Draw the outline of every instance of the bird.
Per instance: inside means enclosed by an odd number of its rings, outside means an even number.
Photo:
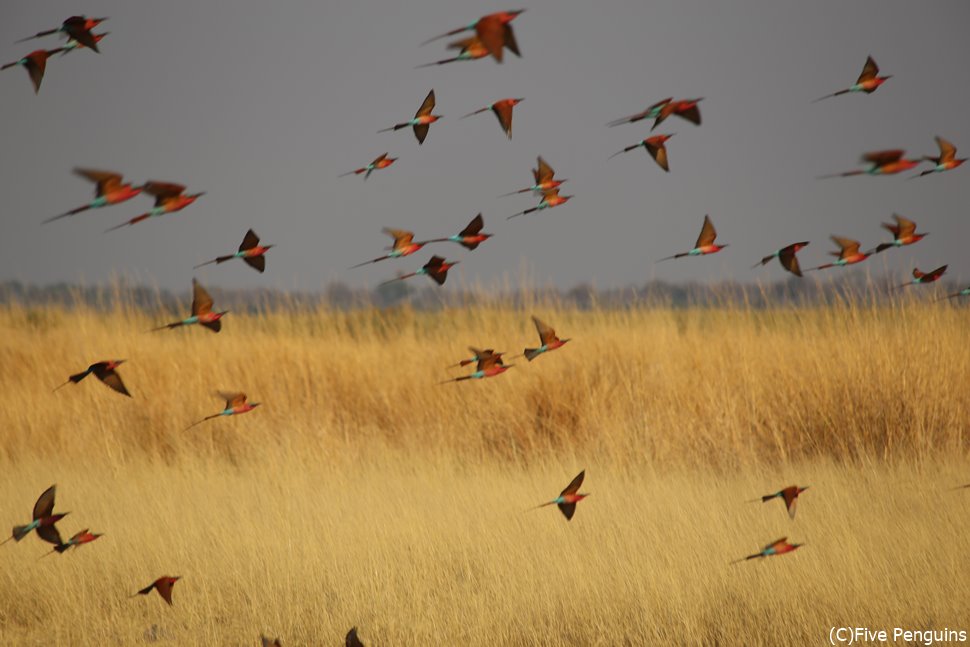
[[[517,56],[522,57],[510,22],[525,11],[523,10],[513,10],[489,14],[464,27],[458,28],[427,40],[422,45],[467,31],[474,30],[478,38],[487,51],[497,62],[502,63],[503,59],[504,48],[507,48]]]
[[[421,249],[432,241],[413,242],[414,235],[413,232],[385,227],[381,231],[395,240],[388,253],[380,257],[352,266],[351,269],[378,262],[388,259],[404,257],[415,253]]]
[[[911,285],[916,285],[932,283],[940,279],[945,273],[949,265],[944,265],[928,272],[923,272],[916,268],[912,270],[913,279],[906,283],[900,285],[897,287],[902,288]]]
[[[368,179],[371,174],[374,170],[382,169],[386,168],[395,162],[399,158],[389,158],[387,152],[385,152],[366,166],[340,175],[339,177],[342,177],[350,175],[357,175],[364,173],[364,180]]]
[[[62,57],[70,53],[79,49],[84,49],[86,45],[75,39],[71,38],[63,45],[63,52],[59,55]],[[110,35],[110,32],[105,32],[101,33],[93,34],[93,37],[96,43],[100,43],[106,36]]]
[[[218,396],[226,400],[224,410],[218,413],[207,416],[189,426],[187,430],[206,421],[219,417],[243,414],[253,410],[261,404],[257,402],[253,403],[247,402],[247,397],[245,393],[231,393],[219,392]]]
[[[652,105],[643,111],[629,116],[623,117],[613,120],[606,125],[612,127],[628,123],[634,123],[641,120],[648,119],[656,119],[660,114],[662,109],[673,101],[673,97],[668,97]]]
[[[809,241],[804,241],[791,244],[769,255],[762,258],[760,262],[754,265],[752,269],[765,265],[773,259],[777,257],[782,267],[799,278],[803,276],[796,253],[805,247],[809,245]]]
[[[904,246],[913,244],[922,240],[929,232],[920,233],[916,233],[916,223],[897,214],[891,215],[897,224],[883,223],[881,226],[893,234],[893,242],[879,244],[874,250],[870,250],[869,254],[881,252],[891,248]]]
[[[544,507],[549,505],[556,504],[559,509],[568,521],[572,519],[574,515],[577,503],[591,495],[588,493],[580,493],[578,491],[582,484],[585,476],[585,470],[583,470],[570,482],[557,498],[535,507],[538,508]]]
[[[279,638],[271,639],[265,636],[261,635],[261,647],[282,647],[282,643]]]
[[[855,84],[845,89],[815,99],[813,103],[845,94],[863,92],[870,95],[884,83],[893,75],[879,76],[879,68],[872,56],[868,56],[863,69]]]
[[[507,98],[495,102],[484,107],[462,116],[461,119],[476,115],[489,110],[493,111],[509,140],[512,138],[512,130],[513,108],[520,103],[524,101],[524,98]]]
[[[477,359],[476,371],[470,374],[450,379],[441,383],[458,382],[473,379],[481,379],[493,377],[501,374],[515,365],[513,364],[504,364],[502,357],[502,353],[480,351],[474,348],[470,348]]]
[[[19,43],[60,33],[78,42],[97,53],[99,53],[96,39],[90,31],[108,19],[107,17],[99,18],[88,18],[84,16],[71,16],[62,22],[61,26],[36,33],[37,34],[15,41]]]
[[[482,214],[480,213],[472,219],[466,227],[457,234],[446,238],[439,238],[426,242],[455,242],[469,250],[475,250],[481,243],[490,238],[492,234],[482,232],[484,225]]]
[[[558,188],[554,188],[543,191],[543,197],[539,204],[535,207],[527,209],[508,217],[507,220],[524,215],[549,208],[553,208],[564,204],[573,197],[572,195],[560,196]]]
[[[732,564],[754,559],[767,557],[775,555],[780,555],[791,552],[806,544],[795,544],[787,542],[787,537],[783,537],[763,547],[761,551],[741,559],[735,560]]]
[[[75,168],[73,173],[96,184],[95,197],[93,201],[64,213],[44,220],[42,224],[45,224],[89,210],[122,203],[131,199],[142,193],[143,187],[124,182],[122,174],[112,171],[83,168]]]
[[[0,71],[20,65],[24,67],[27,71],[34,88],[36,94],[38,93],[45,74],[47,61],[51,56],[65,50],[61,47],[49,50],[39,49],[32,52],[20,59],[0,66]]]
[[[418,69],[428,67],[446,64],[453,62],[465,60],[475,60],[489,56],[489,51],[477,36],[471,37],[452,42],[447,45],[448,49],[458,49],[460,53],[456,56],[417,66]]]
[[[701,125],[701,117],[698,104],[703,98],[675,100],[671,96],[661,101],[656,103],[639,113],[611,121],[607,125],[612,127],[628,123],[633,123],[645,119],[654,119],[654,123],[651,128],[651,132],[671,115],[676,115],[696,125]]]
[[[188,325],[199,324],[216,333],[221,332],[221,319],[228,311],[213,312],[213,300],[207,291],[193,277],[193,299],[191,307],[191,316],[185,319],[154,328],[151,331],[175,328]]]
[[[611,155],[609,159],[621,154],[635,150],[640,147],[644,147],[645,151],[651,155],[655,161],[664,171],[669,172],[668,156],[665,144],[675,134],[663,134],[649,137],[634,145],[629,146],[620,151]]]
[[[359,638],[357,631],[357,627],[352,627],[346,635],[345,640],[345,647],[365,647]]]
[[[956,158],[956,147],[949,141],[939,136],[935,136],[935,140],[939,149],[938,157],[924,156],[924,161],[930,161],[934,164],[934,168],[922,172],[916,177],[922,177],[934,173],[943,172],[955,169],[967,161],[967,158]]]
[[[181,579],[181,576],[164,576],[157,579],[146,587],[138,591],[135,595],[147,595],[155,589],[161,597],[169,606],[173,606],[172,597],[172,591],[176,582]]]
[[[497,356],[500,358],[504,353],[500,352],[496,353],[492,348],[481,350],[471,347],[468,348],[474,355],[470,358],[463,359],[456,363],[448,367],[451,368],[463,367],[475,363],[482,361],[482,360],[493,356]]]
[[[859,252],[860,243],[854,240],[831,235],[831,240],[840,247],[840,252],[830,252],[830,255],[838,257],[831,263],[825,264],[805,271],[812,271],[855,264],[862,262],[868,258],[871,254],[867,252]]]
[[[695,256],[706,255],[716,253],[727,247],[729,244],[717,245],[715,241],[717,234],[709,215],[705,215],[702,229],[693,249],[667,257],[661,259],[657,262],[689,256]]]
[[[246,234],[236,253],[218,257],[212,260],[194,266],[194,270],[213,263],[219,264],[235,258],[242,258],[244,262],[262,274],[265,270],[265,253],[275,245],[261,245],[259,236],[250,228]]]
[[[61,536],[55,525],[59,521],[69,514],[68,512],[54,514],[53,510],[55,502],[56,485],[52,485],[40,495],[33,508],[32,521],[28,524],[13,527],[11,537],[1,543],[5,543],[11,539],[18,542],[25,538],[30,532],[36,530],[38,537],[47,542],[57,546],[63,543]]]
[[[126,396],[131,397],[116,369],[126,360],[107,360],[98,362],[91,365],[84,371],[71,375],[66,382],[54,389],[56,391],[70,383],[77,384],[90,374],[94,374],[100,381],[115,391]]]
[[[434,123],[444,116],[431,114],[435,106],[435,91],[432,89],[427,96],[415,115],[413,119],[379,131],[377,132],[382,132],[395,131],[406,127],[411,126],[416,137],[420,145],[424,143],[430,128],[430,124]]]
[[[752,500],[748,502],[767,502],[776,498],[780,498],[784,500],[788,514],[791,519],[795,518],[798,496],[811,486],[800,487],[792,485],[772,494],[765,495],[758,499]]]
[[[396,281],[402,280],[419,275],[427,275],[440,286],[446,282],[448,270],[459,263],[460,261],[447,262],[443,257],[435,255],[421,268],[413,272],[401,275],[395,278],[381,283],[381,286],[389,284]]]
[[[865,153],[861,158],[863,163],[868,163],[870,167],[863,169],[856,169],[844,172],[820,176],[819,179],[825,179],[839,177],[847,177],[867,174],[875,176],[882,176],[891,175],[910,170],[925,160],[903,159],[905,152],[902,148]]]
[[[110,228],[105,231],[111,231],[135,224],[150,218],[178,212],[191,205],[199,198],[205,195],[205,191],[193,194],[185,194],[186,187],[180,184],[155,181],[147,181],[141,189],[146,193],[155,197],[154,207],[149,211],[116,226]]]
[[[970,296],[970,286],[957,292],[948,295],[943,299],[951,299],[966,296]]]
[[[88,529],[84,529],[74,535],[66,542],[56,545],[53,550],[45,555],[49,555],[55,552],[59,553],[63,553],[72,547],[77,548],[84,544],[92,542],[103,536],[103,533],[91,533]]]
[[[540,340],[540,346],[536,348],[525,348],[522,355],[530,362],[540,355],[548,351],[552,351],[560,348],[570,341],[570,338],[561,339],[557,336],[555,331],[550,325],[546,324],[533,315],[532,320],[538,333]]]
[[[534,184],[529,187],[505,194],[499,197],[505,197],[523,193],[532,192],[538,194],[550,190],[558,188],[569,180],[565,179],[559,180],[555,179],[555,172],[540,155],[537,159],[537,168],[532,170],[534,180]]]

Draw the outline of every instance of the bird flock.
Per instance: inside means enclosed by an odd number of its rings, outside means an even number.
[[[189,193],[183,184],[150,180],[136,186],[118,172],[76,167],[75,174],[95,184],[95,197],[85,204],[42,221],[46,224],[92,210],[122,204],[144,193],[154,199],[154,207],[107,230],[112,231],[186,209],[205,193]],[[422,45],[470,31],[472,35],[446,44],[456,55],[417,66],[424,68],[491,57],[502,64],[506,48],[518,57],[522,55],[511,23],[525,10],[496,12],[425,41]],[[37,49],[0,68],[24,67],[37,94],[40,89],[50,58],[84,48],[100,54],[99,44],[108,32],[94,33],[107,18],[68,17],[58,28],[44,30],[18,42],[57,35],[67,40],[54,49]],[[937,136],[938,154],[908,159],[900,149],[867,152],[862,157],[863,167],[822,177],[889,176],[911,171],[927,161],[932,167],[910,177],[916,178],[952,170],[964,164],[952,142]],[[83,529],[64,542],[56,525],[69,513],[54,513],[56,487],[52,485],[36,500],[30,523],[13,527],[10,539],[19,542],[33,532],[54,547],[51,553],[63,553],[96,540],[103,535]],[[863,253],[861,242],[833,235],[835,260],[804,271],[856,265],[881,252],[918,243],[927,233],[918,233],[915,221],[893,213],[894,222],[881,224],[894,237]],[[352,267],[412,256],[430,244],[453,242],[472,252],[489,239],[481,212],[458,234],[416,242],[412,231],[384,227],[382,231],[394,241],[385,254]],[[572,196],[559,194],[564,182],[540,155],[530,185],[499,197],[533,194],[540,198],[537,205],[508,216],[509,220],[564,205]],[[699,107],[702,98],[678,99],[667,97],[632,115],[612,120],[606,126],[615,127],[652,119],[651,133],[673,115],[696,126],[703,124]],[[206,289],[193,277],[193,298],[189,317],[151,329],[155,331],[198,325],[218,334],[227,311],[214,310],[214,301]],[[496,377],[516,365],[503,362],[504,352],[470,347],[471,356],[461,360],[452,368],[476,367],[473,372],[446,380],[441,384]],[[262,274],[266,268],[266,254],[271,248],[250,228],[236,251],[201,263],[194,268],[223,263],[238,258]],[[426,142],[431,127],[444,116],[436,113],[436,94],[430,90],[413,117],[377,131],[383,133],[410,128],[420,146]],[[78,384],[90,374],[119,394],[132,398],[117,369],[126,360],[105,360],[69,376],[55,391],[69,384]],[[872,95],[893,76],[883,75],[871,55],[853,85],[814,100],[819,101],[855,93]],[[651,135],[614,153],[608,159],[643,148],[664,172],[671,172],[667,145],[675,133]],[[717,233],[710,215],[705,215],[700,233],[693,247],[657,261],[715,254],[729,246],[716,243]],[[579,491],[585,479],[584,469],[553,499],[536,507],[556,505],[567,521],[573,519],[578,503],[590,495]],[[555,328],[532,316],[540,344],[517,355],[531,362],[544,353],[561,348],[571,340],[558,338]],[[508,139],[512,138],[513,112],[525,98],[502,98],[464,115],[461,119],[492,111]],[[443,287],[450,269],[459,263],[434,254],[423,266],[381,284],[423,275]],[[799,241],[764,256],[752,269],[766,265],[777,258],[783,269],[798,277],[804,276],[797,255],[810,241]],[[193,422],[188,429],[212,419],[247,413],[259,406],[243,393],[218,393],[225,402],[224,409]],[[791,553],[803,545],[783,537],[732,563]],[[134,596],[156,592],[169,605],[173,605],[173,589],[181,577],[164,575],[137,591]],[[794,519],[799,496],[808,488],[792,485],[753,501],[783,500],[790,519]],[[369,163],[342,175],[362,175],[365,181],[376,171],[387,169],[400,159],[386,152]],[[947,264],[930,271],[912,270],[913,279],[899,287],[936,282],[945,274]],[[353,647],[362,646],[355,626],[345,636],[345,644]],[[970,286],[946,297],[970,296]],[[283,643],[263,636],[264,647]]]

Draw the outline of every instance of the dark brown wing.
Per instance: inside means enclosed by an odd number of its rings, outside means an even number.
[[[345,640],[345,647],[365,647],[361,641],[358,636],[356,627],[352,627],[346,635]]]
[[[869,162],[879,166],[881,166],[895,162],[902,158],[905,153],[905,151],[901,149],[892,149],[890,150],[870,152],[863,155],[863,161]]]
[[[479,359],[476,368],[477,371],[482,371],[487,370],[496,366],[501,366],[502,362],[501,355],[497,355],[491,352],[486,352],[486,353],[478,355]]]
[[[666,146],[662,144],[658,145],[649,143],[645,143],[645,147],[648,152],[662,169],[669,172],[669,169]]]
[[[505,33],[504,26],[499,17],[495,16],[486,16],[478,21],[475,27],[477,35],[482,43],[491,55],[500,63],[503,61],[503,47],[505,43]]]
[[[698,104],[695,104],[689,108],[682,110],[678,110],[675,114],[684,119],[696,125],[701,125],[701,117]]]
[[[59,546],[63,544],[62,536],[54,525],[43,525],[38,527],[36,531],[38,536],[46,542]]]
[[[787,247],[780,251],[779,257],[780,263],[786,270],[799,277],[803,277],[800,267],[799,262],[797,258],[796,253],[792,247]]]
[[[897,224],[896,231],[892,232],[899,238],[907,238],[915,232],[916,227],[916,223],[908,219],[897,214],[893,214],[893,217]]]
[[[46,68],[46,64],[47,58],[46,57],[37,57],[29,58],[27,63],[25,66],[31,81],[35,89],[35,93],[39,92],[44,76]]]
[[[93,169],[75,168],[74,173],[89,180],[97,184],[96,194],[100,197],[107,193],[118,189],[122,185],[123,175],[113,172]]]
[[[537,184],[552,180],[554,177],[555,173],[551,166],[540,156],[537,159],[537,163],[538,167],[534,173]]]
[[[560,496],[563,496],[569,494],[576,494],[581,486],[583,482],[585,475],[585,470],[583,470],[573,479],[561,493]]]
[[[435,106],[435,94],[433,88],[427,96],[421,106],[415,114],[415,118],[419,117],[431,114],[431,113]]]
[[[460,236],[465,237],[477,235],[483,228],[483,218],[480,212],[459,234]]]
[[[388,154],[386,151],[385,153],[374,159],[371,164],[375,165],[386,158]]]
[[[254,248],[259,245],[260,239],[256,233],[251,229],[249,229],[239,247],[239,251],[243,251]]]
[[[504,45],[517,56],[521,58],[521,54],[512,27],[510,23],[506,23],[503,29]]]
[[[952,143],[941,137],[937,136],[935,139],[940,151],[940,155],[938,163],[943,163],[948,161],[952,161],[955,159],[956,149]]]
[[[879,73],[879,67],[871,56],[868,56],[862,72],[858,78],[856,83],[859,84],[869,80],[875,79]]]
[[[200,325],[216,333],[221,332],[221,324],[222,326],[221,320],[217,320],[209,322],[200,322]]]
[[[567,520],[571,520],[574,515],[576,507],[576,503],[561,503],[557,506]]]
[[[716,238],[717,234],[709,215],[705,215],[705,217],[701,232],[695,244],[695,248],[705,247],[713,244]]]
[[[244,262],[254,268],[261,273],[265,271],[265,256],[261,255],[259,256],[247,257],[243,257]]]
[[[119,374],[113,369],[108,369],[101,365],[93,371],[95,376],[105,384],[117,392],[130,397],[131,395],[126,388]]]
[[[187,188],[181,184],[153,181],[149,181],[144,184],[143,191],[155,197],[159,200],[175,197],[182,194]]]
[[[172,593],[175,582],[172,578],[163,578],[155,583],[155,588],[164,600],[171,606],[173,605],[172,598]]]
[[[532,318],[540,338],[541,344],[545,345],[550,343],[556,339],[556,335],[555,330],[534,316]]]
[[[212,311],[213,300],[207,291],[200,285],[196,279],[193,279],[193,300],[191,308],[191,315],[196,316],[207,314]]]
[[[846,258],[852,256],[858,253],[860,247],[860,243],[854,240],[831,235],[831,240],[837,244],[841,249],[839,258]]]
[[[33,519],[35,520],[52,516],[55,501],[56,489],[56,485],[52,485],[47,490],[42,493],[36,502],[33,511]]]
[[[508,102],[502,102],[493,106],[493,111],[507,135],[511,140],[512,134],[512,128],[513,106]]]
[[[426,138],[430,128],[429,124],[417,124],[412,127],[415,135],[420,144],[423,144]]]

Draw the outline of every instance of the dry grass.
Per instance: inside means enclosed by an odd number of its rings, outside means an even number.
[[[259,632],[282,635],[285,645],[337,644],[355,623],[367,645],[822,644],[832,624],[965,629],[970,590],[962,576],[970,562],[970,492],[947,489],[970,480],[965,443],[969,400],[965,310],[907,300],[881,308],[856,301],[824,309],[750,311],[742,308],[576,312],[538,306],[533,310],[573,340],[566,348],[484,382],[438,385],[470,343],[518,353],[535,339],[527,313],[493,307],[425,314],[411,311],[231,314],[220,336],[201,330],[141,333],[168,315],[6,308],[0,315],[0,487],[6,524],[23,523],[39,491],[58,482],[58,508],[73,511],[60,525],[66,535],[86,526],[108,534],[92,546],[35,561],[48,547],[34,538],[0,547],[0,635],[8,644],[146,644],[149,633],[164,644],[254,645]],[[127,400],[92,381],[50,393],[70,373],[107,357],[129,359],[121,371],[135,399]],[[191,422],[221,408],[214,389],[242,389],[265,405],[247,415],[183,431]],[[553,508],[526,510],[554,495],[583,467],[591,496],[568,524]],[[748,504],[746,500],[795,482],[811,486],[793,523],[780,502]],[[727,564],[784,534],[808,547],[764,563]],[[157,598],[126,598],[161,574],[182,575],[170,609]]]

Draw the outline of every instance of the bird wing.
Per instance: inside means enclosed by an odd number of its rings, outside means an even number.
[[[431,114],[431,113],[435,106],[435,94],[433,88],[427,96],[421,106],[415,114],[415,118],[419,117]]]
[[[33,511],[33,519],[39,519],[48,517],[52,515],[55,499],[56,489],[56,485],[52,485],[47,490],[42,493],[36,502]]]
[[[246,257],[243,258],[244,262],[246,263],[261,273],[265,271],[265,266],[266,260],[264,255],[258,255],[260,256]]]
[[[897,214],[893,214],[893,217],[897,224],[896,231],[892,231],[897,238],[909,238],[915,231],[916,227],[916,223],[908,219]]]
[[[464,237],[477,235],[483,228],[483,218],[480,212],[476,217],[472,219],[468,225],[458,234]]]
[[[862,72],[858,78],[856,83],[859,84],[872,79],[876,78],[879,72],[879,67],[871,56],[868,56]]]
[[[557,506],[567,520],[571,520],[574,515],[576,507],[576,503],[561,503]]]
[[[904,155],[905,151],[901,149],[890,149],[892,150],[876,151],[867,153],[863,155],[863,160],[874,164],[878,166],[882,166],[888,164],[898,161]]]
[[[364,647],[358,636],[356,627],[352,627],[346,635],[345,640],[345,647]]]
[[[449,43],[446,47],[448,49],[453,49],[463,51],[467,50],[481,43],[480,42],[477,36],[472,36]]]
[[[97,184],[97,194],[99,197],[107,193],[118,189],[122,183],[123,175],[110,171],[81,168],[75,168],[74,173],[89,180]]]
[[[956,153],[956,147],[949,141],[939,136],[936,136],[936,142],[940,151],[939,163],[941,163],[954,160]]]
[[[695,248],[705,247],[713,244],[716,238],[717,234],[709,215],[705,215],[705,217],[701,232],[695,244]]]
[[[231,409],[245,404],[247,399],[246,394],[241,392],[223,392],[221,391],[217,394],[222,398],[226,400],[226,409]]]
[[[844,258],[852,256],[858,253],[860,247],[860,243],[854,240],[831,235],[831,240],[842,249],[841,250],[839,258]]]
[[[200,285],[196,279],[193,279],[193,300],[191,308],[191,312],[193,316],[197,316],[207,314],[212,311],[213,300],[207,291]]]
[[[180,195],[186,190],[186,186],[180,184],[154,181],[147,181],[143,187],[143,191],[155,197],[159,201]]]
[[[548,189],[543,192],[543,200],[547,202],[551,199],[559,198],[559,187],[556,188]]]
[[[576,494],[581,486],[585,476],[585,470],[583,470],[571,481],[561,493],[560,496],[563,496],[569,494]]]
[[[113,369],[107,369],[103,364],[94,370],[95,376],[105,384],[117,392],[130,397],[130,394],[126,388],[119,374]]]
[[[164,600],[172,607],[172,592],[175,582],[170,578],[163,578],[155,583],[155,588]]]
[[[537,184],[551,180],[554,178],[555,172],[540,155],[537,159],[537,168],[534,175],[537,181]]]
[[[381,231],[394,239],[393,248],[396,250],[406,247],[412,243],[414,236],[413,232],[385,227]]]
[[[249,229],[239,247],[239,251],[243,251],[254,248],[259,245],[260,239],[256,233],[251,229]]]
[[[40,538],[49,543],[59,546],[63,544],[62,536],[54,525],[42,525],[37,528],[37,533]]]
[[[517,56],[521,58],[521,55],[511,24],[506,23],[503,28],[504,45]]]
[[[511,138],[512,132],[512,127],[513,107],[510,102],[503,101],[494,105],[492,109],[508,137]]]
[[[646,149],[660,167],[665,171],[669,171],[669,167],[666,146],[663,144],[655,144],[645,141],[644,145]]]
[[[793,274],[802,278],[802,274],[797,256],[793,246],[788,246],[780,251],[779,256],[780,262],[784,268]]]
[[[423,144],[426,138],[429,131],[430,126],[427,124],[418,124],[413,126],[413,130],[415,135],[419,142],[419,144]]]
[[[701,116],[699,111],[699,107],[696,103],[688,108],[675,111],[675,114],[688,121],[696,125],[701,125]]]
[[[948,267],[948,265],[944,265],[933,270],[927,273],[927,277],[934,281],[940,278],[944,274]]]
[[[503,62],[503,47],[505,43],[505,33],[504,26],[499,17],[495,16],[486,16],[478,21],[475,27],[477,35],[490,54],[499,62]]]
[[[371,164],[375,165],[387,158],[388,153],[386,151],[385,153],[374,159]]]
[[[544,345],[550,343],[556,339],[556,334],[554,329],[534,316],[532,318],[535,326],[540,338],[541,344]]]
[[[28,58],[28,62],[25,66],[36,92],[38,92],[42,83],[46,68],[47,55],[46,53],[42,56],[34,56]]]
[[[773,549],[777,549],[785,545],[787,541],[787,537],[783,537],[771,543],[766,545],[762,550],[765,551]]]

